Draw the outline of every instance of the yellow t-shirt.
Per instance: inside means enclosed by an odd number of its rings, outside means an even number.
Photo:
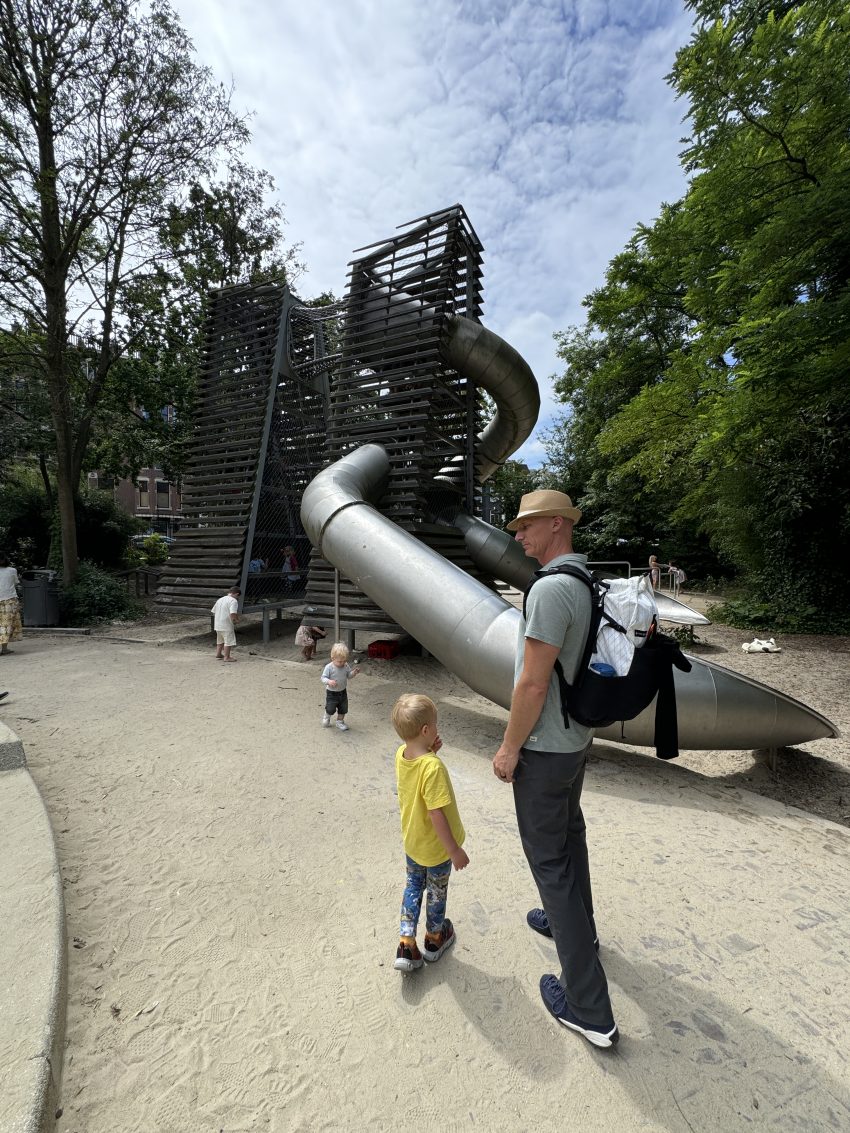
[[[401,826],[405,853],[420,865],[427,867],[440,864],[448,860],[449,855],[435,831],[428,810],[442,809],[458,846],[465,841],[465,831],[459,815],[449,774],[443,762],[432,752],[410,760],[404,759],[405,743],[396,752],[397,791],[401,815]]]

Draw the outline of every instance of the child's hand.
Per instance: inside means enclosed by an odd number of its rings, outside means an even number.
[[[435,738],[432,747],[432,751],[436,754],[443,747],[443,742],[439,734]]]
[[[331,688],[336,688],[337,686],[337,681],[334,679],[329,679],[327,682],[328,687]]]
[[[350,675],[352,676],[356,676],[361,671],[359,666],[355,666],[351,671]]]
[[[463,870],[469,863],[469,858],[465,851],[459,846],[451,855],[452,866],[457,870]]]

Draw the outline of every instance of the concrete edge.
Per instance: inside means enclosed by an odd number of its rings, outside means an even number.
[[[26,768],[26,760],[22,742],[16,734],[11,731],[7,726],[0,722],[0,772],[22,768]]]
[[[11,976],[15,1001],[24,1007],[11,1036],[12,1050],[20,1056],[4,1068],[4,1099],[0,1099],[0,1111],[4,1112],[3,1128],[6,1133],[52,1133],[59,1104],[64,1052],[67,997],[67,937],[62,878],[53,830],[46,805],[28,769],[22,742],[19,737],[0,721],[0,812],[5,816],[0,830],[0,922],[5,930],[0,935],[0,971]],[[26,948],[26,963],[20,962]]]

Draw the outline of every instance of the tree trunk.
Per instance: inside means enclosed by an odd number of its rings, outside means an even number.
[[[57,466],[57,491],[63,565],[63,585],[68,586],[74,582],[78,568],[78,556],[75,509],[77,486],[74,476],[73,418],[66,372],[66,307],[63,287],[45,287],[47,323],[45,341],[45,363],[52,421],[56,444]]]
[[[60,370],[58,375],[54,372],[48,372],[52,422],[56,439],[57,469],[57,491],[63,565],[63,585],[68,586],[74,582],[78,568],[78,558],[75,509],[75,487],[73,473],[73,449],[70,404],[65,404],[68,400],[63,378],[60,359]]]
[[[49,510],[52,513],[54,505],[53,492],[44,452],[39,453],[38,459],[39,467],[44,487]]]
[[[67,369],[68,330],[67,319],[68,252],[63,246],[61,217],[57,189],[57,167],[54,143],[53,107],[49,101],[37,107],[34,122],[38,142],[39,164],[38,188],[43,256],[41,280],[45,301],[45,368],[52,422],[56,441],[57,467],[57,491],[63,565],[63,584],[68,587],[74,582],[78,568],[78,558],[75,507],[77,484],[74,478],[73,415]]]

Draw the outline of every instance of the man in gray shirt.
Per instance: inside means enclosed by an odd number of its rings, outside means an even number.
[[[553,937],[562,969],[561,978],[545,974],[539,983],[546,1009],[562,1024],[579,1033],[595,1046],[608,1048],[618,1040],[605,974],[598,957],[584,819],[580,804],[587,753],[594,733],[571,719],[565,728],[555,662],[559,659],[567,682],[572,683],[584,648],[590,620],[590,590],[577,578],[556,574],[538,579],[527,595],[526,618],[520,624],[511,710],[503,741],[492,763],[499,780],[512,783],[519,833],[544,908],[530,910],[527,923],[538,932]],[[586,556],[572,552],[572,530],[582,513],[563,492],[541,490],[522,496],[518,517],[508,525],[527,554],[549,569],[568,563],[586,568]]]

